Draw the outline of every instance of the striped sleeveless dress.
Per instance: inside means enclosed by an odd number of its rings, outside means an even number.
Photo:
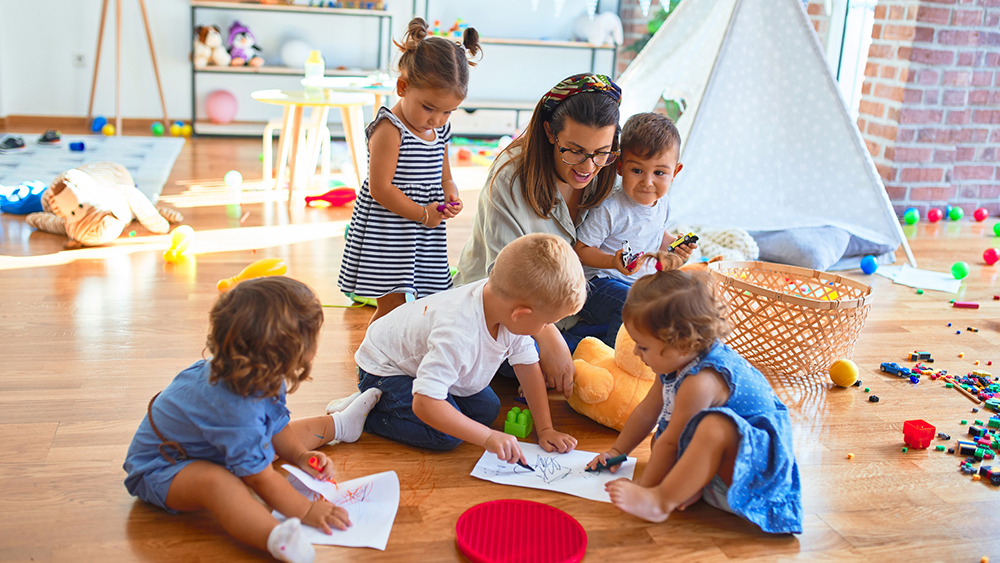
[[[391,293],[410,293],[419,298],[452,288],[452,280],[448,265],[445,222],[430,230],[420,223],[399,216],[386,209],[371,197],[369,181],[365,180],[355,203],[338,280],[341,291],[367,297],[381,297]],[[386,119],[401,131],[401,140],[398,160],[392,183],[417,204],[424,206],[434,201],[443,202],[445,197],[441,183],[446,144],[451,140],[450,123],[436,130],[436,140],[426,141],[416,136],[387,107],[381,107],[374,121],[366,127],[366,138],[370,138],[379,122]]]

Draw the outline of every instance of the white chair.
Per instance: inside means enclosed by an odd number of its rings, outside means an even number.
[[[299,143],[308,143],[309,164],[307,169],[311,175],[316,170],[318,156],[320,159],[322,185],[326,185],[329,179],[331,156],[331,135],[325,119],[329,114],[321,108],[316,107],[312,109],[307,125],[301,128]],[[279,132],[284,128],[288,113],[287,109],[283,118],[269,120],[264,130],[263,137],[263,151],[262,174],[263,182],[270,189],[275,189],[283,183],[289,157],[291,143],[282,141],[279,145],[279,157],[276,176],[272,164],[272,157],[273,136],[275,132]]]

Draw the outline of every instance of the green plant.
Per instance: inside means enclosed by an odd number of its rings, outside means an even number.
[[[633,52],[637,54],[641,51],[652,37],[660,28],[666,20],[678,6],[681,0],[669,0],[665,6],[661,4],[658,11],[653,15],[647,23],[647,33],[638,39],[631,45],[626,48],[624,52]]]

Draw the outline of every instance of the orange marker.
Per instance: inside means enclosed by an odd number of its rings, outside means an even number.
[[[318,472],[323,473],[319,466],[319,462],[317,457],[313,456],[309,459],[309,466]],[[331,478],[327,480],[331,482],[339,489],[339,487],[334,479]]]

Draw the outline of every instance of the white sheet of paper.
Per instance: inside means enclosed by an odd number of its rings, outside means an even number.
[[[883,266],[878,268],[875,273],[892,280],[896,283],[910,287],[927,290],[940,291],[948,293],[956,293],[961,289],[962,281],[954,278],[950,273],[946,273],[917,269],[905,264],[901,266]]]
[[[563,454],[555,452],[549,453],[536,444],[518,443],[528,463],[535,471],[530,471],[518,465],[499,460],[495,454],[485,452],[470,474],[474,477],[500,484],[517,486],[558,492],[592,500],[610,503],[610,498],[605,489],[605,484],[619,478],[632,479],[637,459],[629,457],[614,474],[605,469],[595,473],[585,471],[587,464],[598,454],[577,450]]]
[[[313,544],[355,547],[369,547],[385,551],[399,503],[399,478],[393,470],[335,484],[318,480],[297,468],[288,464],[281,466],[290,473],[289,480],[295,489],[311,500],[316,500],[322,496],[332,503],[346,509],[353,525],[345,531],[334,529],[331,536],[313,527],[303,526],[304,537]],[[287,519],[277,511],[273,511],[273,515],[280,521]]]

